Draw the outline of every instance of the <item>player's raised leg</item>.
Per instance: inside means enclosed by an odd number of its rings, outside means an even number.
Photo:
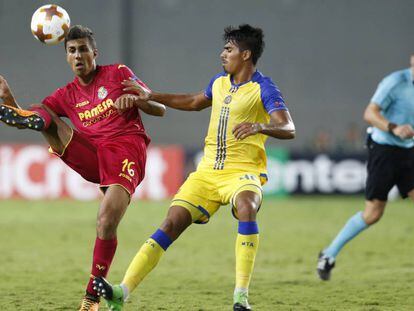
[[[239,220],[235,251],[236,257],[236,280],[234,294],[234,306],[233,308],[235,311],[252,310],[248,302],[248,291],[251,278],[253,271],[255,259],[259,243],[259,233],[256,221],[256,215],[261,203],[261,197],[258,193],[251,191],[243,191],[236,195],[234,202]]]
[[[13,94],[5,78],[0,75],[0,97],[3,101],[3,104],[0,104],[0,120],[7,125],[21,129],[30,129],[42,132],[43,135],[55,153],[62,154],[72,137],[73,131],[71,127],[62,120],[49,108],[45,105],[33,105],[31,110],[27,110],[21,109],[17,103]]]
[[[318,259],[317,272],[320,279],[325,281],[330,279],[331,271],[334,267],[336,258],[339,253],[344,246],[369,226],[379,221],[383,214],[386,205],[386,201],[374,200],[370,201],[366,201],[365,211],[359,212],[352,216],[330,244],[327,248],[320,252]]]
[[[73,129],[56,115],[55,113],[46,106],[36,106],[31,110],[26,110],[2,104],[0,106],[0,121],[4,122],[7,125],[22,129],[30,129],[40,131],[53,150],[58,154],[62,154],[65,148],[70,141],[73,133]]]
[[[192,222],[192,217],[188,210],[180,206],[171,206],[165,219],[160,227],[142,246],[130,264],[127,270],[121,285],[112,285],[103,278],[99,277],[94,280],[95,287],[98,293],[107,300],[108,306],[111,310],[122,310],[123,303],[128,296],[156,266],[162,256],[168,248]]]

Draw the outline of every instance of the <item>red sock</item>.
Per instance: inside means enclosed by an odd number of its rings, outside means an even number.
[[[40,107],[34,106],[32,106],[30,110],[35,112],[42,117],[45,123],[44,126],[44,130],[48,129],[50,125],[52,120],[52,116],[44,109]]]
[[[97,296],[96,291],[92,289],[94,288],[93,281],[94,277],[101,276],[106,277],[116,250],[117,244],[117,239],[109,240],[102,240],[97,237],[95,241],[95,245],[93,255],[93,260],[90,280],[87,286],[87,293],[92,295]]]

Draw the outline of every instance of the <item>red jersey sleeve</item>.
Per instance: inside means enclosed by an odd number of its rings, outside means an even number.
[[[121,65],[123,64],[117,66],[120,72],[121,80],[122,81],[131,79],[137,81],[138,84],[149,91],[151,91],[149,87],[141,80],[136,76],[130,68],[125,65]]]
[[[66,98],[64,90],[60,88],[54,92],[50,95],[43,99],[42,104],[46,105],[48,107],[53,111],[59,116],[67,117],[67,115],[63,108],[64,107],[65,99]]]

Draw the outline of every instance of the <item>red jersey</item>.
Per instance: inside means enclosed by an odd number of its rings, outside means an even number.
[[[44,99],[42,103],[50,108],[59,116],[69,118],[78,131],[82,133],[95,144],[118,136],[133,135],[139,135],[144,136],[148,144],[150,140],[143,125],[138,108],[133,108],[124,113],[119,114],[115,108],[114,103],[119,96],[128,93],[123,91],[124,86],[120,83],[126,79],[132,78],[146,88],[149,88],[141,81],[134,74],[127,66],[119,64],[98,66],[96,75],[91,83],[86,86],[80,84],[78,77],[64,87],[58,89],[52,94]]]

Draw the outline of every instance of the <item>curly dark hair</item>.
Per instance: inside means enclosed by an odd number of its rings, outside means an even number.
[[[252,61],[255,66],[262,53],[265,45],[263,38],[264,38],[263,30],[260,28],[256,28],[247,24],[243,24],[236,28],[229,26],[224,29],[223,41],[227,42],[231,42],[238,46],[241,51],[250,50],[252,55]]]
[[[96,43],[93,32],[87,27],[80,25],[75,25],[69,28],[69,30],[65,37],[64,46],[66,51],[67,42],[71,40],[73,40],[87,38],[90,44],[93,49],[96,49]]]

